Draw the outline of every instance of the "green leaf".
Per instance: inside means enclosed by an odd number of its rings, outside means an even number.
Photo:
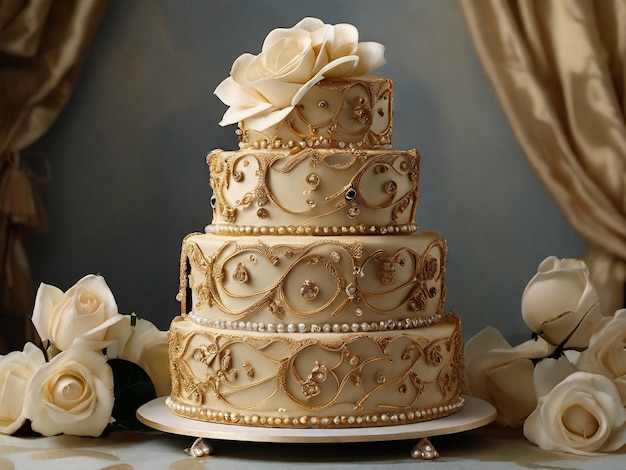
[[[127,429],[142,429],[146,427],[138,421],[136,417],[136,410],[142,405],[156,398],[156,392],[154,386],[147,373],[138,365],[132,362],[121,359],[111,359],[108,362],[113,372],[114,384],[114,403],[112,415],[115,421],[115,426]]]

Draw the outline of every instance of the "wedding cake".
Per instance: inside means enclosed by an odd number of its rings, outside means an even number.
[[[244,54],[235,61],[230,76],[219,85],[215,93],[229,106],[221,125],[237,123],[238,151],[213,150],[207,157],[212,191],[213,220],[203,233],[192,233],[183,240],[180,270],[181,315],[173,319],[169,332],[169,361],[172,389],[166,405],[177,415],[201,421],[252,426],[318,428],[395,425],[435,419],[458,412],[463,406],[463,350],[460,318],[444,311],[447,244],[438,232],[420,231],[414,221],[418,199],[419,151],[392,149],[392,81],[367,74],[385,62],[383,45],[359,41],[356,27],[346,24],[328,25],[315,18],[306,18],[292,28],[270,31],[259,55]]]

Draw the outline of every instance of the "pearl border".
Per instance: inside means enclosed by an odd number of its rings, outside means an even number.
[[[264,416],[256,413],[250,414],[236,412],[218,411],[200,406],[190,405],[185,405],[168,396],[165,402],[168,408],[175,414],[183,417],[200,421],[227,424],[234,424],[265,427],[300,428],[343,428],[394,425],[408,424],[441,418],[455,413],[461,410],[465,403],[464,397],[460,396],[445,404],[437,405],[426,408],[386,413],[368,413],[361,415],[344,415],[310,416],[305,414],[298,417],[291,418],[278,415],[272,416]],[[278,414],[286,410],[277,410]]]
[[[408,318],[397,320],[382,320],[378,322],[360,322],[336,324],[325,323],[321,324],[314,323],[310,324],[302,323],[274,323],[243,321],[214,320],[191,312],[186,315],[191,321],[199,325],[212,328],[231,330],[264,332],[271,333],[331,333],[368,332],[411,329],[429,326],[439,323],[444,316],[440,312],[427,317]]]

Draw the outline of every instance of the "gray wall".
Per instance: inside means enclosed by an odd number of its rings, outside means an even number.
[[[491,324],[510,336],[528,334],[519,314],[520,293],[545,256],[581,257],[584,243],[559,213],[527,165],[507,125],[474,52],[456,1],[409,0],[397,1],[318,0],[305,5],[287,0],[270,2],[177,0],[145,1],[111,0],[75,93],[51,131],[33,147],[50,158],[53,180],[41,189],[52,225],[49,235],[31,239],[34,279],[66,289],[86,273],[99,272],[105,276],[115,295],[121,312],[135,311],[165,329],[180,307],[176,302],[180,241],[186,233],[202,230],[210,220],[208,173],[204,156],[213,148],[236,149],[234,126],[222,128],[217,124],[226,108],[212,93],[216,85],[228,75],[233,60],[242,52],[258,53],[266,33],[277,26],[291,26],[305,16],[317,16],[328,23],[349,22],[359,27],[362,40],[376,40],[386,45],[388,63],[376,73],[395,80],[394,148],[419,148],[423,155],[417,221],[423,229],[440,230],[449,242],[448,307],[463,316],[466,338]]]

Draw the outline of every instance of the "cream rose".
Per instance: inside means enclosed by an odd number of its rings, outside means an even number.
[[[497,410],[497,421],[504,426],[521,427],[529,414],[535,409],[537,402],[532,380],[534,367],[532,359],[542,358],[550,355],[554,348],[541,338],[531,340],[514,347],[509,344],[497,329],[488,327],[466,342],[464,354],[467,374],[469,394],[490,402]]]
[[[598,331],[591,337],[588,348],[582,352],[577,362],[578,369],[589,372],[600,374],[614,381],[619,391],[623,405],[626,405],[626,309],[621,309],[616,312],[613,317],[602,329]]]
[[[24,401],[24,415],[31,420],[32,429],[48,437],[61,433],[73,435],[97,437],[102,434],[110,420],[114,402],[113,389],[113,374],[104,355],[88,348],[84,344],[76,343],[66,350],[58,354],[36,371],[29,384]]]
[[[530,280],[523,293],[521,305],[522,317],[529,328],[555,346],[581,349],[587,347],[591,335],[609,320],[601,313],[599,298],[591,279],[586,265],[582,260],[568,259],[560,260],[552,255],[540,263],[537,274]]]
[[[33,313],[32,321],[38,333],[42,340],[51,342],[58,349],[62,351],[67,350],[77,337],[92,349],[101,349],[109,345],[117,339],[108,333],[111,327],[123,319],[123,315],[119,314],[114,297],[103,277],[94,275],[87,275],[80,280],[65,293],[56,287],[42,283],[37,292]]]
[[[615,384],[609,379],[601,375],[578,371],[565,357],[558,360],[546,359],[536,365],[534,377],[535,387],[538,398],[538,406],[526,420],[523,430],[527,439],[545,450],[560,451],[584,455],[589,455],[600,452],[611,452],[620,449],[626,442],[626,410],[622,404]]]
[[[23,404],[25,395],[29,381],[37,369],[46,363],[43,352],[32,343],[26,343],[22,352],[16,351],[0,357],[0,433],[11,434],[18,430],[26,421]]]
[[[132,362],[140,366],[149,376],[155,388],[157,396],[162,396],[170,394],[170,378],[169,373],[167,332],[159,330],[154,324],[147,320],[143,319],[137,319],[135,325],[131,326],[132,316],[126,314],[124,322],[119,323],[129,331],[128,339],[118,352],[118,358]]]
[[[250,128],[265,129],[277,123],[288,115],[309,89],[322,79],[365,75],[384,64],[384,46],[374,42],[358,42],[358,31],[354,26],[346,24],[329,25],[316,18],[305,18],[293,27],[275,29],[268,34],[258,55],[246,53],[236,59],[231,69],[230,76],[219,84],[214,93],[229,107],[219,125],[223,126],[245,120]]]

